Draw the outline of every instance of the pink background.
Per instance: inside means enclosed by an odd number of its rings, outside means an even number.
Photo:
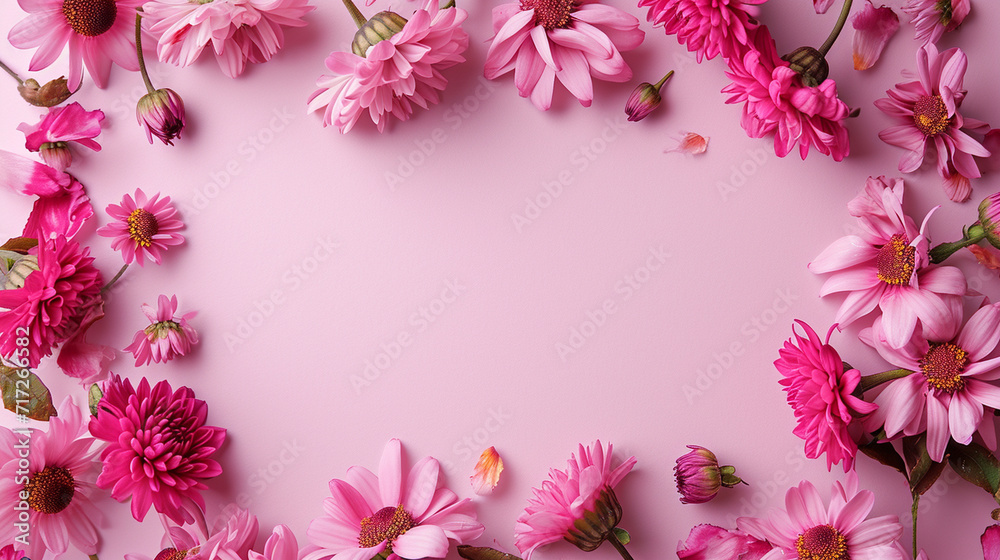
[[[634,453],[639,465],[618,490],[636,559],[669,557],[694,524],[705,522],[731,526],[736,515],[758,515],[781,503],[785,488],[807,477],[827,495],[830,482],[844,476],[838,467],[829,475],[824,460],[806,460],[772,362],[797,317],[825,333],[840,301],[817,298],[822,280],[806,271],[806,263],[853,224],[845,206],[871,175],[894,175],[902,152],[876,138],[891,121],[871,104],[915,65],[913,28],[905,23],[875,68],[862,74],[851,69],[849,25],[829,57],[843,99],[862,114],[850,123],[852,155],[841,164],[815,153],[806,161],[774,156],[770,140],[749,140],[739,125],[740,106],[724,105],[724,62],[700,64],[631,4],[618,4],[642,19],[648,40],[625,57],[636,73],[632,84],[597,83],[593,107],[585,109],[560,88],[552,110],[544,114],[519,97],[509,76],[491,83],[481,78],[494,2],[464,0],[471,42],[466,63],[445,72],[450,82],[441,104],[379,134],[365,121],[344,137],[304,108],[329,51],[347,49],[355,25],[339,2],[321,2],[305,28],[289,30],[285,47],[269,64],[252,66],[240,79],[226,79],[208,56],[183,70],[151,60],[154,84],[181,92],[188,110],[188,125],[176,146],[148,145],[134,118],[134,104],[144,92],[139,76],[116,67],[106,91],[87,83],[74,100],[107,114],[100,153],[78,151],[72,172],[86,185],[98,214],[91,231],[108,220],[102,209],[138,187],[172,196],[182,211],[188,243],[168,253],[163,265],[129,269],[90,339],[123,349],[144,322],[139,305],[175,292],[203,339],[193,356],[137,369],[126,352],[111,365],[115,373],[191,386],[210,405],[210,422],[230,430],[221,458],[226,473],[210,483],[209,516],[241,498],[260,519],[263,536],[277,523],[288,524],[305,545],[305,529],[327,495],[327,482],[355,463],[375,469],[386,440],[399,436],[411,461],[429,454],[441,460],[451,488],[474,499],[487,532],[476,544],[513,550],[513,522],[550,467],[562,468],[578,442],[611,441],[622,458]],[[949,471],[923,500],[920,543],[933,559],[976,559],[994,501]],[[1000,120],[996,106],[999,3],[979,0],[962,29],[944,36],[940,47],[961,46],[970,54],[965,114],[988,121]],[[750,482],[707,505],[680,505],[671,469],[687,443],[708,446]],[[978,181],[970,204],[947,202],[933,168],[908,175],[907,210],[918,218],[941,203],[929,229],[935,241],[950,241],[974,218],[977,201],[996,190],[995,174]],[[771,0],[760,13],[784,52],[825,39],[840,7],[818,17],[807,0]],[[139,527],[124,506],[104,497],[103,559],[134,552],[156,555],[162,530],[152,515]],[[863,457],[858,465],[862,486],[877,491],[875,514],[899,514],[909,533],[909,493],[901,476]],[[24,154],[19,122],[36,122],[41,112],[22,103],[5,76],[0,91],[0,148]],[[678,72],[664,91],[665,106],[641,123],[625,123],[622,106],[636,82],[655,81],[670,68]],[[476,498],[467,481],[479,452],[493,444],[508,465],[495,495]],[[855,338],[861,323],[832,338],[845,358],[868,374],[890,367]],[[17,236],[30,207],[28,198],[0,192],[3,236]],[[708,153],[694,157],[665,152],[685,130],[711,137]],[[85,393],[48,362],[39,371],[59,400],[70,393],[81,403]],[[957,259],[975,287],[996,298],[999,279],[963,255]],[[107,242],[91,232],[85,238],[107,278],[122,264]],[[0,40],[0,58],[23,72],[31,55]],[[24,15],[12,1],[0,7],[2,36]],[[562,542],[539,553],[541,560],[581,556]],[[63,59],[37,76],[44,81],[67,71]],[[608,545],[589,557],[617,558]],[[380,370],[363,377],[368,362]]]

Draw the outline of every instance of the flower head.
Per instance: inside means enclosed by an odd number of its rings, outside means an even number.
[[[898,17],[891,8],[884,6],[877,8],[869,0],[862,10],[851,19],[854,32],[852,47],[854,66],[855,70],[865,70],[871,68],[879,58],[889,40],[898,30],[900,26]]]
[[[190,352],[193,345],[198,343],[198,333],[188,324],[188,320],[195,316],[197,312],[189,312],[179,317],[175,316],[177,308],[177,295],[169,297],[161,294],[158,299],[158,309],[146,304],[142,304],[142,310],[151,324],[135,333],[132,343],[124,350],[131,352],[136,360],[136,366],[169,361],[176,356],[183,356]]]
[[[131,513],[140,522],[151,507],[180,525],[190,520],[188,510],[192,503],[203,509],[205,505],[199,491],[206,488],[204,481],[222,473],[221,465],[211,457],[225,441],[226,430],[205,424],[208,412],[206,403],[195,398],[193,391],[185,386],[174,392],[167,381],[161,381],[151,388],[145,377],[135,389],[129,380],[113,375],[105,385],[97,416],[90,421],[89,430],[96,438],[109,442],[101,456],[103,468],[96,482],[100,488],[110,489],[112,497],[121,502],[131,499]]]
[[[958,27],[969,13],[971,6],[971,0],[909,0],[901,9],[912,17],[910,21],[916,28],[916,39],[926,44],[934,44],[940,39],[944,32],[953,30]]]
[[[39,152],[46,163],[60,171],[64,171],[72,162],[72,155],[67,144],[72,141],[98,152],[102,147],[92,139],[101,133],[101,122],[105,116],[103,112],[98,110],[88,112],[75,102],[66,106],[50,108],[37,124],[22,123],[16,128],[25,134],[26,140],[25,146],[29,151]]]
[[[753,18],[757,6],[767,0],[640,0],[637,6],[648,8],[647,20],[657,26],[662,26],[667,35],[676,35],[679,43],[686,44],[689,51],[696,53],[699,64],[704,58],[711,59],[721,54],[722,58],[742,57],[749,47],[748,31],[757,28],[757,23]]]
[[[398,439],[392,439],[386,444],[377,476],[363,467],[355,466],[348,470],[346,480],[332,479],[329,484],[331,497],[324,499],[324,514],[312,521],[306,533],[313,546],[301,560],[317,560],[331,558],[335,560],[371,558],[382,555],[390,560],[407,559],[444,558],[448,553],[450,539],[461,544],[478,537],[485,529],[477,520],[470,499],[459,500],[454,493],[440,485],[440,465],[436,459],[427,457],[417,462],[407,473],[402,466],[401,445]]]
[[[730,488],[742,482],[741,478],[735,476],[735,468],[728,466],[720,467],[715,454],[709,450],[699,446],[687,445],[691,451],[677,459],[674,470],[678,491],[681,495],[681,502],[687,504],[709,502],[723,486]]]
[[[678,544],[677,555],[680,560],[761,560],[773,547],[766,542],[738,531],[726,530],[716,526],[705,524],[701,524],[692,528],[686,541]]]
[[[470,477],[474,491],[480,495],[485,495],[490,493],[496,488],[503,470],[503,460],[493,446],[483,451],[475,467],[474,474]]]
[[[979,206],[979,221],[984,230],[985,235],[990,244],[1000,249],[1000,190],[984,199]]]
[[[598,440],[590,447],[579,446],[578,456],[571,456],[566,471],[551,469],[548,480],[539,488],[533,488],[533,497],[529,499],[528,505],[518,518],[515,530],[515,544],[527,560],[538,547],[564,539],[583,550],[592,550],[607,538],[620,519],[622,511],[613,489],[632,469],[636,461],[633,456],[612,469],[612,446],[608,444],[607,451]]]
[[[137,103],[136,113],[138,122],[146,131],[148,141],[152,144],[154,135],[165,144],[172,145],[173,138],[180,138],[185,124],[185,114],[183,100],[177,93],[168,88],[161,88],[146,94]]]
[[[626,103],[625,111],[628,116],[628,120],[632,122],[639,121],[643,119],[660,105],[662,100],[659,92],[665,83],[675,73],[671,70],[661,81],[656,84],[651,84],[646,82],[642,83],[634,89]]]
[[[635,17],[617,8],[592,0],[523,0],[518,3],[501,4],[492,10],[494,34],[488,51],[484,72],[485,78],[494,79],[514,70],[514,83],[522,97],[528,97],[539,110],[548,110],[551,106],[555,78],[584,106],[590,106],[593,98],[593,78],[614,82],[628,82],[633,73],[620,54],[638,47],[644,39],[644,32],[638,29],[639,23]]]
[[[105,211],[115,220],[96,231],[100,236],[113,238],[112,249],[120,250],[126,265],[135,261],[142,267],[147,259],[159,265],[161,261],[161,252],[166,251],[168,247],[178,245],[184,242],[184,237],[178,232],[185,226],[177,217],[177,212],[171,204],[169,196],[161,198],[159,192],[149,199],[141,189],[136,189],[134,198],[126,193],[120,205],[110,204]]]

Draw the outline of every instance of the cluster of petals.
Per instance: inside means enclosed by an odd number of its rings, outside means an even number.
[[[101,110],[86,111],[79,103],[75,102],[65,106],[50,108],[37,124],[22,123],[17,128],[26,135],[25,147],[31,152],[40,152],[46,163],[60,171],[64,171],[70,165],[72,158],[67,147],[47,148],[47,144],[74,142],[95,151],[100,151],[101,146],[93,139],[101,133],[101,122],[105,116]]]
[[[19,155],[0,150],[0,185],[20,194],[37,197],[23,231],[22,236],[37,239],[47,239],[62,235],[69,239],[73,238],[84,224],[94,213],[83,185],[68,174],[49,166]]]
[[[637,6],[648,8],[647,20],[657,26],[662,26],[666,34],[675,35],[679,43],[685,44],[690,52],[696,53],[698,62],[720,55],[724,58],[741,57],[749,48],[749,32],[758,26],[754,18],[756,10],[755,6],[763,3],[767,0],[640,0]]]
[[[169,297],[162,294],[158,298],[157,309],[145,303],[140,307],[149,322],[148,326],[136,332],[131,343],[125,350],[132,353],[136,361],[136,366],[146,365],[152,362],[159,363],[169,361],[175,357],[187,355],[199,340],[197,333],[188,322],[198,312],[189,312],[176,317],[178,303],[176,295]]]
[[[935,44],[945,32],[953,30],[959,26],[969,14],[971,7],[971,0],[909,0],[901,9],[911,16],[910,22],[916,27],[916,39],[925,44]]]

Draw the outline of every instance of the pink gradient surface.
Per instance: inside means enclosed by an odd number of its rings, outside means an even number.
[[[624,55],[636,74],[632,84],[596,83],[593,107],[583,108],[558,86],[552,110],[543,114],[517,95],[510,76],[490,83],[481,78],[494,2],[459,0],[469,13],[467,62],[444,73],[450,82],[440,104],[380,133],[364,121],[345,137],[304,110],[329,51],[348,49],[355,25],[339,2],[320,2],[305,28],[288,30],[284,49],[271,61],[228,80],[208,55],[184,70],[149,60],[155,85],[177,90],[185,98],[189,122],[176,146],[149,145],[135,121],[134,104],[144,91],[139,75],[115,67],[106,91],[88,81],[74,100],[107,114],[100,153],[77,151],[72,171],[86,186],[98,215],[83,235],[106,278],[114,274],[122,260],[94,230],[109,220],[103,209],[139,187],[173,197],[186,223],[187,244],[166,253],[163,265],[128,270],[89,339],[123,349],[146,320],[139,309],[162,293],[179,295],[181,313],[192,310],[202,341],[191,356],[136,369],[130,355],[120,351],[112,372],[189,386],[210,405],[209,423],[229,429],[220,459],[225,472],[206,493],[210,517],[235,501],[260,517],[263,541],[273,525],[287,523],[303,545],[308,522],[320,514],[328,482],[356,463],[374,469],[388,438],[399,437],[411,461],[430,454],[441,460],[451,489],[475,500],[487,531],[475,544],[513,552],[513,522],[550,467],[562,468],[579,442],[611,441],[622,458],[635,454],[639,464],[618,488],[635,559],[670,558],[691,527],[703,521],[731,527],[735,518],[782,505],[784,489],[807,477],[825,493],[842,472],[827,473],[824,460],[806,460],[772,362],[797,317],[825,333],[841,300],[817,298],[822,279],[808,272],[805,264],[854,223],[845,207],[870,175],[894,175],[902,152],[876,138],[891,121],[871,104],[916,65],[913,28],[905,23],[873,70],[852,70],[849,25],[829,56],[842,99],[862,113],[850,122],[851,156],[840,164],[822,156],[776,158],[770,140],[748,139],[739,124],[741,107],[724,104],[724,62],[697,63],[674,39],[649,25],[634,4],[617,4],[639,17],[648,36],[641,47]],[[948,471],[921,504],[920,544],[934,560],[976,559],[994,500]],[[1000,122],[996,103],[999,2],[978,0],[962,28],[943,37],[940,47],[962,46],[970,57],[964,114]],[[975,216],[977,202],[998,189],[995,172],[975,182],[972,202],[949,203],[932,167],[907,176],[907,212],[916,217],[941,204],[929,227],[933,241],[952,241]],[[687,444],[707,446],[749,482],[708,504],[682,506],[674,486],[672,466]],[[837,8],[819,17],[808,0],[770,0],[760,12],[783,52],[823,41],[836,19]],[[119,559],[129,551],[155,556],[163,530],[152,515],[141,525],[105,494],[101,558]],[[910,493],[900,475],[860,457],[861,486],[877,492],[874,514],[899,514],[909,546]],[[17,124],[36,121],[41,111],[20,102],[11,80],[1,77],[0,148],[26,154]],[[677,72],[664,91],[664,106],[641,123],[627,123],[622,108],[636,82],[657,80],[670,68]],[[493,496],[476,497],[467,480],[481,450],[495,445],[507,467]],[[856,337],[864,321],[832,337],[845,359],[866,373],[891,369]],[[31,200],[3,191],[0,208],[4,238],[19,234]],[[998,276],[964,255],[955,259],[974,287],[995,299],[1000,293]],[[59,401],[70,393],[81,403],[86,393],[49,361],[39,371]],[[666,152],[686,130],[710,137],[708,151],[696,157]],[[0,40],[0,59],[24,72],[31,55]],[[581,557],[581,552],[562,542],[539,552],[540,560]],[[13,1],[0,6],[2,36],[24,15]],[[38,75],[41,82],[66,72],[65,57]],[[588,556],[596,560],[618,557],[609,545]],[[393,5],[380,0],[367,13]]]

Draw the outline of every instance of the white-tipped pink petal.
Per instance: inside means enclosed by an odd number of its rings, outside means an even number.
[[[855,15],[852,19],[852,24],[854,28],[853,45],[852,43],[854,68],[858,70],[865,70],[871,68],[879,58],[887,43],[900,27],[899,18],[890,7],[882,6],[877,8],[868,0],[862,11]]]
[[[474,473],[470,478],[474,492],[479,495],[484,495],[492,493],[498,484],[502,472],[504,468],[503,461],[496,449],[493,446],[483,451],[474,469]]]

